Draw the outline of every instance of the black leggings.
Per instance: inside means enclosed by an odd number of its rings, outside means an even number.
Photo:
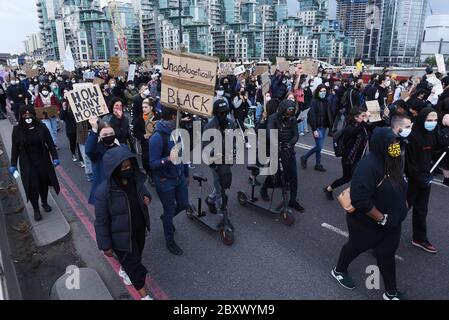
[[[378,229],[374,227],[368,227],[355,220],[347,214],[347,221],[349,233],[349,240],[342,248],[336,269],[339,272],[347,273],[347,270],[350,263],[362,253],[370,249],[374,249],[376,256],[379,269],[384,281],[386,291],[391,294],[395,294],[397,290],[396,283],[396,269],[395,254],[399,244],[401,232],[401,225],[391,229]]]
[[[132,252],[126,252],[114,250],[114,251],[120,262],[124,271],[126,272],[130,279],[133,285],[136,290],[140,290],[145,287],[146,277],[148,271],[142,263],[142,253],[144,249],[145,241],[145,230],[141,230],[137,231],[133,231],[132,240]]]
[[[73,156],[74,155],[76,154],[76,145],[77,147],[76,138],[76,132],[74,133],[67,133],[67,138],[68,136],[70,146],[70,150]]]
[[[352,178],[353,168],[354,170],[354,165],[352,164],[344,164],[342,159],[342,164],[343,176],[340,178],[336,180],[330,185],[332,189],[335,189],[341,186],[350,182]]]
[[[31,167],[29,181],[29,199],[35,211],[39,211],[39,196],[40,196],[42,204],[47,204],[48,188],[49,184],[49,180],[47,170],[45,170],[45,164],[41,162],[46,160],[39,161]]]

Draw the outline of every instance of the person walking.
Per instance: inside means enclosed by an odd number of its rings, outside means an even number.
[[[153,300],[148,294],[145,286],[147,270],[142,263],[142,254],[144,249],[146,235],[150,230],[150,220],[148,212],[148,207],[151,201],[151,196],[145,186],[146,176],[139,171],[139,166],[135,155],[125,146],[121,146],[106,151],[103,160],[106,179],[99,186],[95,196],[95,230],[98,247],[106,256],[111,257],[115,253],[121,265],[119,273],[126,285],[133,285],[140,295],[142,300]]]
[[[60,189],[58,180],[54,168],[61,164],[60,163],[56,149],[50,134],[46,126],[37,119],[34,109],[30,106],[23,106],[20,111],[19,124],[13,128],[12,137],[11,166],[8,171],[13,175],[17,170],[17,164],[20,163],[20,173],[27,200],[31,202],[34,212],[34,219],[38,221],[42,220],[39,205],[39,197],[44,211],[51,213],[52,209],[48,204],[47,200],[49,187],[52,186],[57,194],[59,194]]]
[[[353,172],[357,164],[362,158],[367,151],[368,141],[368,133],[366,127],[366,122],[368,118],[366,114],[362,109],[356,107],[350,110],[349,117],[349,122],[348,126],[344,128],[341,134],[343,153],[341,161],[343,176],[324,188],[324,192],[328,200],[333,200],[333,190],[341,186],[350,182],[352,177]]]
[[[349,237],[348,241],[342,248],[336,267],[332,269],[331,274],[337,280],[339,284],[348,289],[354,289],[355,285],[348,273],[348,268],[351,262],[364,252],[373,249],[375,253],[378,267],[383,278],[385,287],[384,300],[402,300],[405,296],[397,289],[396,276],[396,266],[395,255],[399,244],[401,233],[401,226],[407,214],[407,185],[404,178],[401,174],[401,149],[392,130],[388,128],[376,128],[370,142],[370,153],[360,161],[354,172],[351,184],[350,194],[352,206],[355,208],[355,212],[346,215]]]
[[[316,161],[315,168],[316,171],[325,172],[326,170],[321,163],[321,151],[324,145],[326,134],[326,130],[330,127],[332,122],[331,120],[330,109],[328,105],[328,100],[326,99],[327,93],[327,88],[323,85],[319,85],[316,90],[314,98],[311,104],[311,108],[308,114],[309,123],[312,129],[315,141],[315,147],[310,150],[307,154],[301,157],[301,164],[304,169],[308,168],[307,167],[307,161],[310,156],[315,153],[316,157]]]
[[[437,125],[438,120],[438,116],[433,108],[428,107],[420,111],[412,128],[412,131],[408,138],[408,143],[406,147],[405,171],[409,181],[409,187],[407,197],[409,208],[413,208],[413,234],[412,245],[422,249],[427,252],[435,254],[437,250],[428,239],[426,218],[427,220],[429,198],[430,198],[432,175],[431,171],[433,153],[436,146],[436,136],[434,131]]]

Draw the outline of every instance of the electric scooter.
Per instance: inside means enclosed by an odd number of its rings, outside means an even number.
[[[229,179],[229,177],[224,178],[220,177],[220,183],[222,187],[221,198],[222,196],[222,205],[218,214],[205,213],[202,208],[202,188],[203,182],[207,182],[207,179],[197,174],[193,174],[193,180],[197,181],[199,185],[199,194],[196,208],[192,203],[186,211],[188,218],[198,221],[213,231],[218,232],[222,241],[225,245],[230,246],[234,243],[234,228],[229,219],[229,214],[227,208],[227,204],[228,198],[225,190],[230,188],[230,183],[223,183],[223,180]]]
[[[251,176],[252,180],[251,187],[251,195],[249,196],[243,191],[238,191],[238,201],[240,205],[254,207],[260,209],[264,212],[279,216],[282,223],[288,226],[294,225],[295,219],[294,215],[288,207],[287,193],[288,189],[288,184],[287,173],[284,166],[281,154],[279,157],[279,166],[278,171],[271,179],[277,180],[273,183],[270,204],[268,208],[265,205],[261,204],[259,199],[255,196],[256,178],[260,173],[260,168],[255,165],[248,165],[247,169],[251,171]],[[273,206],[273,197],[275,188],[279,188],[280,186],[282,193],[282,203],[276,207]],[[288,152],[288,149],[281,149],[280,154],[283,152]]]

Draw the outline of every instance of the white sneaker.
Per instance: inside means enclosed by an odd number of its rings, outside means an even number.
[[[306,135],[302,132],[298,135],[303,136],[304,136]]]
[[[143,301],[144,300],[152,300],[150,301],[155,300],[148,295],[140,299]]]
[[[119,275],[122,279],[125,285],[127,286],[131,286],[132,284],[132,283],[129,277],[126,273],[122,268],[122,266],[121,268],[120,266]]]
[[[80,161],[79,164],[81,168],[85,168],[85,165],[83,161]]]
[[[77,161],[76,155],[72,155],[72,161],[75,162]]]

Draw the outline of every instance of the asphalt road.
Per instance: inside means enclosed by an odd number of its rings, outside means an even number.
[[[347,230],[344,213],[336,201],[327,201],[321,189],[342,174],[339,159],[323,153],[322,162],[328,172],[322,173],[313,170],[314,156],[309,159],[309,167],[306,171],[300,168],[299,157],[306,153],[305,146],[296,148],[299,177],[299,201],[306,209],[305,213],[294,213],[297,222],[291,227],[280,224],[277,217],[237,204],[237,190],[249,190],[248,179],[249,174],[244,165],[233,166],[233,184],[229,193],[229,210],[235,230],[235,244],[228,248],[220,240],[218,235],[181,213],[175,220],[176,240],[184,251],[183,257],[174,256],[166,250],[161,220],[162,208],[155,189],[150,188],[153,198],[150,208],[152,231],[147,239],[144,255],[144,263],[149,271],[148,282],[154,297],[162,299],[381,299],[383,284],[379,290],[368,290],[365,285],[367,267],[376,263],[371,253],[362,254],[350,267],[350,272],[357,285],[355,290],[349,291],[339,286],[330,275],[342,246],[346,240],[345,234]],[[411,216],[404,222],[401,243],[397,255],[397,274],[399,290],[406,292],[410,299],[449,299],[449,249],[448,188],[434,184],[429,207],[428,226],[430,239],[439,251],[437,255],[431,255],[411,246]],[[62,191],[57,200],[72,227],[72,237],[78,255],[82,257],[86,265],[97,270],[116,299],[129,299],[136,296],[132,289],[125,288],[115,272],[117,266],[105,259],[97,249],[92,232],[93,208],[85,203],[91,187],[85,178],[84,171],[72,160],[63,128],[59,133],[61,166],[58,170]],[[196,201],[198,190],[193,180],[189,190],[191,201]],[[192,171],[211,177],[208,167],[200,166]],[[313,145],[313,140],[310,134],[300,138],[299,143]],[[204,195],[211,191],[213,185],[208,181],[203,189]],[[325,149],[331,150],[331,139],[327,138]]]

